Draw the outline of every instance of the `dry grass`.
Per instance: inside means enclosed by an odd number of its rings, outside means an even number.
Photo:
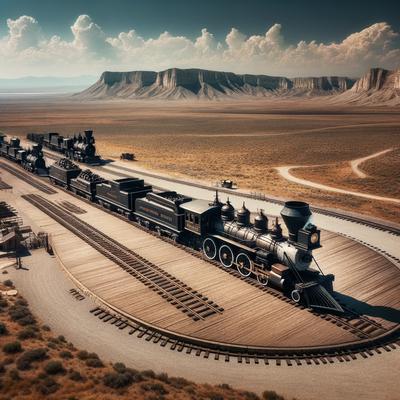
[[[320,191],[290,183],[279,177],[273,167],[284,165],[316,165],[330,163],[338,165],[331,172],[333,182],[341,181],[346,172],[339,167],[352,159],[364,156],[400,144],[400,117],[396,109],[383,108],[370,109],[327,107],[314,102],[276,101],[272,102],[264,100],[240,103],[168,103],[137,101],[91,102],[87,103],[67,102],[15,102],[0,108],[0,129],[10,134],[25,135],[27,131],[43,131],[54,130],[63,133],[69,133],[89,127],[95,129],[99,152],[104,157],[118,157],[121,152],[134,152],[140,164],[154,170],[163,171],[176,176],[189,177],[209,182],[225,178],[235,179],[240,187],[284,197],[302,198],[316,204],[368,213],[379,217],[400,219],[397,207],[385,204]],[[388,170],[385,176],[379,175],[368,184],[354,180],[345,180],[348,187],[379,191],[381,186],[394,187],[398,184],[396,173]],[[319,175],[318,169],[306,170]]]
[[[62,336],[55,337],[47,327],[34,322],[28,328],[10,317],[10,310],[21,309],[28,310],[26,302],[19,296],[10,299],[0,296],[0,399],[26,400],[57,399],[104,400],[123,399],[145,399],[164,400],[207,399],[256,400],[260,398],[253,393],[233,389],[226,385],[213,386],[205,384],[196,384],[185,379],[170,377],[166,373],[157,375],[152,371],[138,371],[130,369],[119,363],[113,364],[101,363],[95,354],[78,350]],[[35,349],[45,349],[45,357],[24,364],[21,359],[27,359]],[[7,343],[20,342],[22,350],[12,353]],[[35,337],[21,339],[21,332],[28,330],[35,332]],[[263,398],[285,400],[281,397],[274,397],[274,392],[265,392]],[[6,287],[0,283],[0,291]],[[4,326],[8,332],[4,334]],[[95,364],[101,365],[95,368]]]

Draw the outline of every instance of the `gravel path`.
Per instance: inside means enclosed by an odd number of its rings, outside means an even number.
[[[366,161],[370,159],[375,158],[394,150],[393,148],[390,148],[385,150],[377,152],[368,156],[360,158],[350,161],[350,164],[353,171],[358,177],[363,178],[365,178],[369,175],[365,174],[361,169],[360,171],[359,165]]]
[[[275,168],[282,177],[291,182],[317,189],[355,196],[368,199],[395,203],[400,204],[400,199],[386,197],[364,193],[352,191],[326,185],[311,181],[301,178],[292,175],[291,170],[295,168],[300,168],[303,166],[285,166],[281,167],[277,167]]]

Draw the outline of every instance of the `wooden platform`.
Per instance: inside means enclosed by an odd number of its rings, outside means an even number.
[[[201,321],[192,320],[116,265],[40,211],[20,198],[15,197],[14,205],[20,212],[22,217],[32,226],[50,233],[60,261],[73,276],[99,298],[128,314],[165,329],[181,334],[209,340],[246,345],[291,347],[335,344],[358,340],[355,335],[305,310],[301,310],[230,275],[218,268],[150,235],[115,217],[61,191],[49,197],[53,202],[70,201],[86,212],[75,216],[92,225],[194,288],[224,308],[224,312]],[[332,233],[323,232],[323,248],[316,253],[318,261],[326,273],[334,273],[336,277],[335,288],[367,309],[387,327],[393,326],[395,322],[383,317],[382,309],[400,308],[400,274],[397,268],[384,257],[360,244]],[[35,189],[11,176],[8,181],[14,185],[14,194],[33,193]]]

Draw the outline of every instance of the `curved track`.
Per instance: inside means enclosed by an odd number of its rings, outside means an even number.
[[[366,357],[372,352],[390,351],[397,347],[393,344],[398,338],[400,329],[398,326],[389,331],[376,322],[366,317],[357,315],[348,310],[345,316],[338,316],[330,314],[320,314],[310,311],[324,319],[351,332],[357,340],[337,345],[304,347],[298,348],[243,346],[205,340],[179,334],[146,323],[120,311],[107,304],[94,310],[93,313],[104,321],[113,323],[121,329],[130,327],[132,334],[137,331],[139,336],[163,345],[170,344],[172,349],[191,351],[198,353],[214,354],[217,359],[222,355],[228,361],[233,356],[237,358],[240,363],[242,359],[256,360],[263,359],[268,363],[268,359],[285,360],[290,364],[294,362],[300,365],[302,360],[308,363],[312,360],[315,364],[354,359],[359,355]],[[70,215],[53,203],[37,195],[24,195],[25,199],[68,229],[150,288],[165,298],[187,315],[195,320],[203,319],[210,315],[223,312],[223,309],[162,270],[100,232],[95,228],[75,217]],[[217,267],[236,276],[249,284],[269,293],[283,301],[291,303],[295,307],[302,307],[273,288],[260,286],[256,281],[244,279],[235,270],[227,270],[216,262],[212,262]],[[202,257],[202,254],[192,250],[193,256]],[[87,288],[81,287],[82,291],[88,292]]]

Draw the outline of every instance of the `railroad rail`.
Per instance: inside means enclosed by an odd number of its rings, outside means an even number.
[[[12,166],[7,163],[0,161],[0,167],[9,173],[13,175],[46,194],[53,194],[58,193],[54,189],[34,178],[32,174],[28,173],[21,167],[16,167]]]
[[[69,230],[141,282],[195,321],[202,320],[214,314],[222,314],[223,308],[218,305],[170,274],[103,233],[87,223],[72,215],[54,203],[38,195],[32,194],[21,196],[26,200]]]
[[[58,203],[62,206],[62,207],[71,212],[77,214],[83,214],[87,212],[87,211],[76,205],[68,201],[62,201]]]
[[[12,186],[7,183],[0,178],[0,190],[5,190],[12,189]]]

